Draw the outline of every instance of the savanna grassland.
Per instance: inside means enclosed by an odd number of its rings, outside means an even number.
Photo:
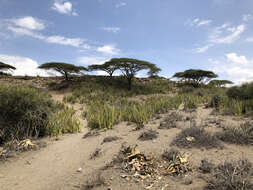
[[[130,91],[128,81],[121,77],[86,76],[71,78],[67,81],[60,77],[51,78],[33,77],[19,77],[5,76],[0,79],[0,119],[0,189],[6,190],[23,189],[67,189],[109,189],[116,190],[120,189],[221,190],[253,190],[253,113],[253,84],[251,83],[236,87],[227,88],[218,86],[201,84],[197,86],[183,82],[175,82],[161,77],[141,78],[134,78]]]

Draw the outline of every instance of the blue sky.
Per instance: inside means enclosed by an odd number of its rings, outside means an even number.
[[[253,0],[247,0],[128,0],[45,0],[41,1],[29,0],[0,0],[0,61],[16,66],[15,75],[47,75],[42,71],[35,68],[42,63],[53,61],[65,62],[79,65],[100,64],[111,58],[118,57],[129,57],[146,60],[156,64],[162,69],[161,76],[171,77],[176,72],[191,68],[213,70],[223,79],[228,79],[238,83],[253,80],[253,56],[251,52],[253,45]]]

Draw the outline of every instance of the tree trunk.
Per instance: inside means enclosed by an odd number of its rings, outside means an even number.
[[[65,71],[65,79],[68,81],[69,80],[68,75],[67,71],[66,73]]]
[[[131,90],[132,88],[132,77],[128,78],[128,90]]]

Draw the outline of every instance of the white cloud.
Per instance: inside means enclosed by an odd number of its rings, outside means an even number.
[[[83,44],[84,40],[80,38],[68,38],[61,36],[49,36],[48,38],[47,36],[45,40],[49,43],[53,43],[58,44],[71,46],[76,47],[81,47]]]
[[[10,19],[9,21],[16,25],[18,27],[19,27],[31,30],[41,30],[45,29],[45,24],[40,20],[36,18],[30,16],[26,16],[26,17],[14,19]]]
[[[118,33],[120,30],[120,28],[119,27],[104,27],[100,29],[107,31],[108,32]]]
[[[186,24],[192,26],[201,27],[199,26],[204,26],[208,25],[212,23],[212,20],[209,19],[205,20],[203,19],[202,21],[200,18],[196,18],[192,20],[188,20]]]
[[[110,55],[115,55],[119,53],[119,49],[116,48],[115,45],[105,45],[101,47],[98,47],[97,50],[98,52]]]
[[[229,62],[231,62],[235,64],[247,64],[249,63],[245,56],[239,56],[235,53],[228,53],[230,54],[226,54],[226,57]]]
[[[127,3],[125,2],[122,2],[118,3],[114,6],[117,8],[119,8],[127,5]]]
[[[253,37],[250,37],[245,40],[248,42],[253,42]]]
[[[23,76],[25,75],[32,76],[38,76],[36,75],[43,76],[49,76],[48,72],[44,71],[45,70],[38,69],[38,65],[39,66],[37,62],[29,58],[25,57],[16,56],[6,55],[0,55],[0,61],[13,66],[17,69],[12,72],[13,75]]]
[[[34,38],[40,39],[42,40],[46,38],[42,35],[34,32],[25,28],[16,27],[12,26],[8,26],[7,29],[18,35],[25,35],[30,36]]]
[[[44,24],[43,27],[38,24],[39,23],[35,24],[32,22],[29,24],[23,21],[26,20],[27,22],[27,19],[22,19],[18,21],[17,21],[14,19],[10,19],[5,21],[7,22],[6,27],[7,29],[18,35],[27,36],[28,36],[41,40],[45,41],[44,42],[56,44],[70,46],[79,48],[84,49],[90,49],[90,45],[86,44],[84,39],[80,38],[69,38],[62,36],[58,35],[52,36],[47,36],[37,32],[37,31],[34,30],[41,30],[45,29],[45,28]],[[27,18],[33,18],[31,17],[24,17]]]
[[[223,56],[225,57],[219,60],[209,59],[209,64],[210,62],[211,67],[210,69],[221,76],[221,77],[232,81],[236,84],[240,84],[246,82],[253,81],[253,71],[252,73],[253,67],[253,61],[248,59],[244,56],[240,56],[235,53],[230,53]]]
[[[203,53],[207,51],[212,45],[205,45],[205,46],[194,49],[194,52],[197,53]]]
[[[236,41],[245,30],[247,28],[243,24],[238,26],[232,27],[228,27],[231,25],[227,24],[224,24],[218,27],[217,26],[214,30],[213,29],[209,35],[209,42],[217,44],[230,44]]]
[[[79,15],[74,11],[73,12],[72,3],[70,1],[62,0],[55,0],[54,5],[53,3],[52,9],[58,12],[59,13],[63,14],[67,14],[75,16]]]
[[[249,14],[246,14],[242,15],[242,20],[245,22],[247,22],[253,19],[253,15]]]
[[[104,57],[99,57],[93,56],[95,57],[89,56],[91,57],[81,57],[76,60],[81,64],[86,65],[92,65],[97,64],[95,65],[100,65],[104,63],[109,60],[110,59],[108,59]]]

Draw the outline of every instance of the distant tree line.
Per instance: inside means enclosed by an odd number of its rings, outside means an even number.
[[[77,66],[73,64],[58,62],[51,62],[42,64],[37,68],[47,70],[53,70],[59,73],[64,76],[65,80],[68,81],[70,75],[81,74],[86,71],[104,71],[112,78],[115,71],[121,71],[121,72],[128,82],[128,89],[131,91],[133,78],[137,75],[137,73],[143,70],[147,70],[148,76],[152,78],[157,77],[161,69],[154,64],[147,61],[129,58],[114,58],[100,65],[95,64],[88,66],[88,68],[81,66]],[[218,75],[211,71],[202,70],[198,69],[189,69],[182,72],[178,72],[173,75],[173,78],[177,78],[186,83],[194,85],[196,88],[202,84],[207,84],[214,87],[223,87],[228,84],[234,84],[230,81],[226,80],[211,80],[218,77]],[[7,70],[15,70],[16,68],[10,65],[0,62],[0,75],[5,75]]]

